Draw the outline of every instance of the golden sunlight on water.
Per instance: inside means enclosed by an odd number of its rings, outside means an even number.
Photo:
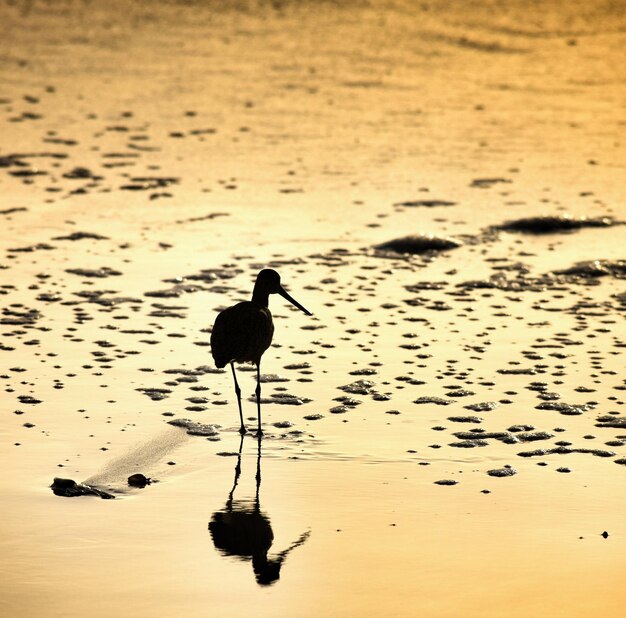
[[[428,617],[619,616],[623,615],[625,422],[624,317],[626,298],[623,80],[624,12],[620,3],[602,2],[321,2],[115,2],[13,2],[0,5],[0,229],[1,487],[4,509],[0,602],[3,615],[19,617],[146,616],[423,616]],[[268,298],[276,334],[260,365],[263,440],[258,440],[255,366],[237,365],[246,435],[240,438],[237,400],[229,367],[215,368],[212,329],[218,311],[250,298],[258,271],[275,268],[286,291],[314,315],[308,316],[275,293]],[[225,339],[233,344],[241,334],[236,327]]]

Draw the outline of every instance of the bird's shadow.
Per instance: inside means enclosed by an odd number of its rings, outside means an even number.
[[[272,585],[279,579],[281,569],[289,553],[308,539],[310,531],[305,532],[285,550],[270,557],[268,554],[273,542],[274,536],[269,517],[261,510],[260,501],[261,473],[261,438],[257,438],[256,489],[254,499],[235,499],[234,495],[241,473],[241,461],[244,438],[242,434],[238,453],[233,484],[226,501],[224,508],[213,513],[208,529],[216,549],[224,556],[229,556],[245,561],[251,560],[256,582],[262,586]]]

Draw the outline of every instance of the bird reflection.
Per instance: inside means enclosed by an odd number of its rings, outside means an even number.
[[[291,551],[305,542],[310,534],[308,530],[286,549],[272,557],[267,556],[272,545],[274,537],[269,517],[261,511],[260,505],[261,465],[261,439],[258,440],[255,499],[245,500],[234,500],[234,494],[241,472],[241,460],[244,436],[241,436],[233,485],[228,495],[225,508],[214,513],[208,526],[214,545],[223,555],[232,556],[244,561],[251,560],[257,584],[264,586],[270,585],[279,579],[281,568],[287,556]]]

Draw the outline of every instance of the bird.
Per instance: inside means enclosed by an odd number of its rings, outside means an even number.
[[[236,392],[241,423],[239,431],[242,436],[247,431],[243,419],[241,399],[241,390],[238,384],[234,363],[252,363],[256,365],[257,377],[256,395],[258,422],[257,435],[262,436],[261,421],[261,404],[260,365],[261,357],[271,344],[274,328],[271,312],[268,307],[269,295],[277,293],[287,300],[307,315],[312,316],[310,312],[287,293],[282,286],[279,273],[272,269],[263,269],[258,273],[250,301],[241,302],[222,311],[217,315],[211,333],[210,343],[212,355],[216,366],[221,369],[230,363]]]

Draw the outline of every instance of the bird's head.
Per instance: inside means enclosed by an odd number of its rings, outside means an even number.
[[[278,272],[272,269],[263,269],[258,273],[255,288],[256,289],[262,290],[268,294],[273,294],[277,293],[287,300],[307,315],[313,315],[285,291],[281,284],[280,276]]]
[[[261,286],[269,293],[278,293],[282,289],[280,276],[278,272],[272,269],[263,269],[258,273],[256,283],[257,286]]]

